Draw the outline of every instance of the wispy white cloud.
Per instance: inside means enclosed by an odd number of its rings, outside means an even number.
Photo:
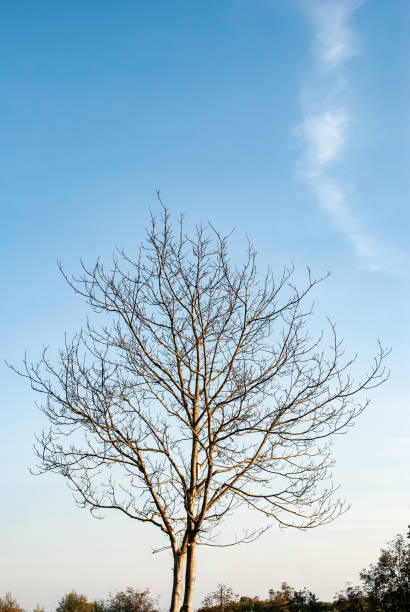
[[[320,92],[311,92],[308,104],[310,110],[305,112],[303,119],[297,131],[303,143],[303,154],[299,168],[304,179],[308,181],[315,195],[321,209],[329,219],[335,229],[342,232],[369,269],[379,269],[381,265],[378,259],[378,251],[373,240],[362,227],[357,214],[349,207],[350,186],[334,176],[334,171],[339,163],[345,161],[350,141],[352,121],[351,112],[348,106],[346,84],[341,88],[342,69],[346,61],[358,52],[360,41],[350,25],[350,20],[355,11],[363,4],[364,0],[319,0],[315,2],[302,2],[314,31],[314,47],[320,68],[319,74]],[[323,86],[326,86],[326,95],[323,96]],[[319,110],[311,112],[312,107]]]
[[[318,114],[306,116],[299,130],[304,143],[304,157],[301,165],[302,175],[310,184],[320,207],[330,220],[334,228],[343,233],[359,255],[367,259],[369,267],[373,269],[379,266],[369,260],[375,257],[375,249],[370,238],[365,235],[356,217],[350,209],[348,203],[348,187],[331,176],[330,171],[337,162],[342,160],[349,141],[349,130],[351,121],[346,108],[331,109],[329,108]]]
[[[328,109],[317,115],[306,116],[303,122],[303,134],[305,138],[307,146],[307,151],[306,155],[312,170],[321,171],[325,166],[339,158],[345,145],[347,137],[347,131],[349,124],[349,117],[344,109],[332,110]]]
[[[363,4],[364,0],[318,0],[315,2],[306,3],[313,24],[315,28],[315,44],[319,59],[324,67],[328,70],[334,70],[338,68],[348,59],[357,53],[359,46],[358,38],[353,30],[349,27],[349,21],[353,13]]]
[[[380,269],[381,265],[377,258],[378,254],[374,242],[363,230],[359,222],[357,217],[348,206],[346,190],[341,187],[334,179],[322,175],[310,176],[310,182],[319,204],[324,213],[328,216],[334,228],[344,234],[349,242],[354,248],[359,256],[366,259],[366,264],[369,269],[376,270]]]

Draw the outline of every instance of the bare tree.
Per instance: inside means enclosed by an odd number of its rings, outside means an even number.
[[[92,268],[83,264],[81,278],[65,278],[76,293],[84,297],[93,311],[103,318],[99,328],[90,323],[60,350],[58,359],[50,359],[46,350],[37,366],[26,360],[23,374],[45,398],[42,408],[52,427],[38,439],[37,450],[40,471],[61,473],[74,489],[78,502],[95,512],[115,508],[136,521],[153,524],[165,534],[174,559],[171,612],[192,610],[196,545],[226,545],[255,539],[264,529],[240,534],[233,543],[215,540],[215,526],[242,504],[281,524],[307,529],[329,522],[342,512],[345,504],[332,496],[334,489],[324,484],[332,464],[328,442],[332,434],[343,432],[367,404],[354,401],[359,392],[379,384],[386,378],[382,363],[387,351],[380,346],[369,372],[357,383],[350,375],[354,359],[346,361],[334,325],[330,324],[330,346],[324,350],[325,338],[311,339],[306,326],[311,309],[304,307],[307,296],[320,280],[313,280],[308,272],[306,286],[300,291],[291,282],[293,268],[286,268],[277,280],[269,269],[262,279],[257,273],[254,248],[249,244],[244,264],[236,267],[229,258],[226,236],[200,226],[190,235],[185,234],[182,217],[175,232],[165,208],[159,221],[153,216],[146,240],[135,259],[120,251],[108,271],[99,260]]]

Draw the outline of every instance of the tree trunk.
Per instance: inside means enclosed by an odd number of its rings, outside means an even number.
[[[170,612],[180,612],[181,601],[182,597],[183,580],[183,576],[184,568],[186,557],[186,552],[178,551],[173,554],[174,558],[173,579],[172,597],[171,600]]]
[[[192,603],[194,588],[194,584],[196,576],[196,534],[189,537],[188,541],[187,554],[186,570],[185,579],[185,585],[184,600],[181,612],[192,612]]]

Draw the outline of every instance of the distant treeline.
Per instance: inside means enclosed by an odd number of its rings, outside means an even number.
[[[327,611],[388,612],[410,612],[410,529],[406,539],[400,534],[381,551],[378,561],[360,573],[361,586],[349,586],[335,595],[333,602],[322,602],[309,589],[296,590],[284,582],[279,590],[270,589],[267,599],[236,595],[231,588],[223,584],[219,584],[215,591],[206,595],[198,612],[322,612]],[[73,591],[64,596],[60,601],[55,612],[158,612],[158,602],[151,597],[149,590],[139,591],[130,587],[124,591],[118,592],[107,600],[88,601],[86,597]],[[0,612],[24,612],[9,592],[0,601]],[[43,608],[37,606],[33,612],[44,612]]]

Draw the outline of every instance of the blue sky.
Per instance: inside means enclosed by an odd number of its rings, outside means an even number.
[[[324,324],[326,314],[335,322],[349,352],[359,352],[358,369],[365,368],[376,349],[376,338],[392,346],[390,381],[372,395],[372,404],[348,436],[337,439],[335,480],[353,508],[333,525],[304,534],[273,529],[258,543],[217,552],[201,551],[196,603],[221,580],[242,594],[264,596],[284,580],[329,598],[349,580],[356,582],[359,570],[374,560],[381,545],[408,524],[409,401],[410,329],[408,311],[410,291],[409,77],[409,5],[405,0],[309,1],[249,0],[81,2],[3,2],[0,24],[0,128],[3,288],[1,307],[3,357],[18,365],[26,349],[34,360],[44,344],[56,347],[85,322],[86,306],[71,295],[58,272],[55,260],[61,260],[68,272],[78,271],[80,257],[92,262],[98,255],[108,260],[116,245],[132,252],[142,240],[150,206],[156,211],[156,187],[173,214],[184,210],[188,224],[209,220],[223,231],[236,227],[231,249],[240,258],[246,234],[256,244],[261,268],[269,264],[278,270],[292,259],[301,279],[308,264],[316,275],[331,270],[331,277],[316,291],[317,326]],[[150,554],[157,535],[115,515],[98,522],[74,506],[62,478],[30,476],[33,435],[45,425],[24,382],[2,366],[1,507],[0,594],[9,589],[28,610],[38,602],[51,610],[62,595],[74,588],[93,599],[130,585],[160,593],[165,607],[170,580],[170,558]]]

